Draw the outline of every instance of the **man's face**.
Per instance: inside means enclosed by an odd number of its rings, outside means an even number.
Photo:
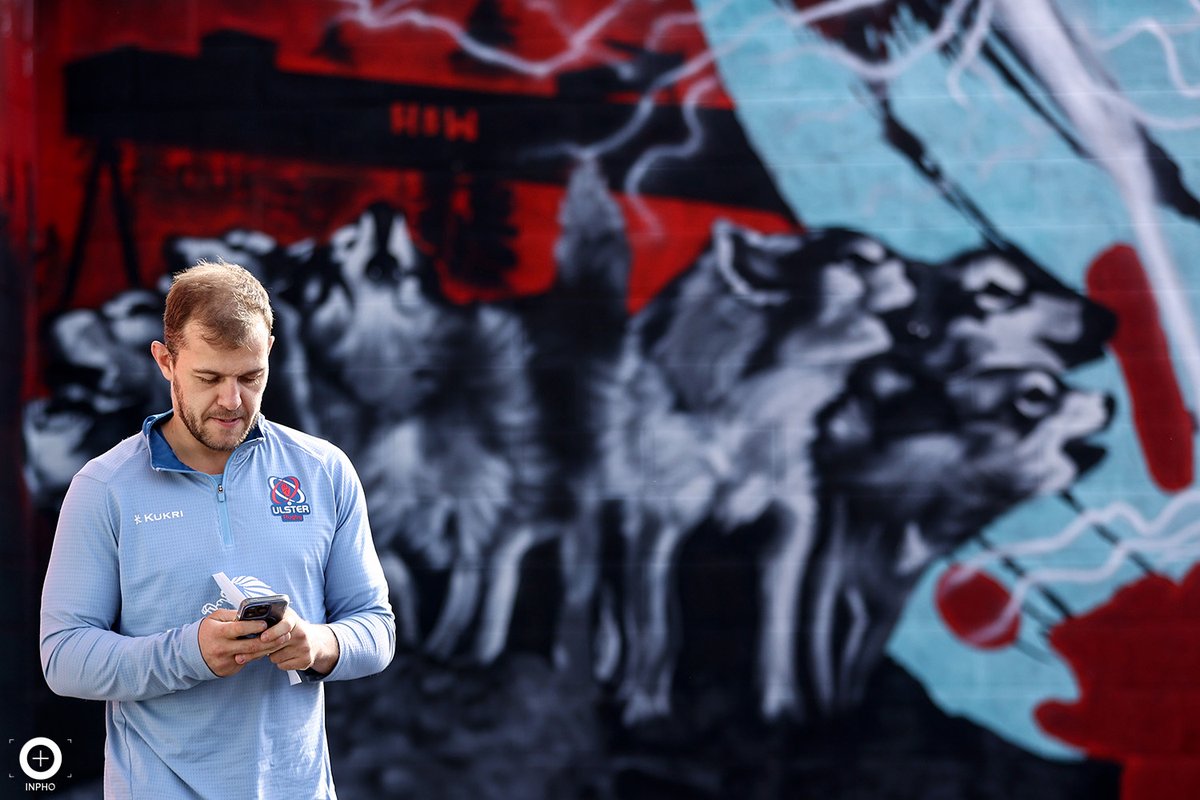
[[[268,376],[268,357],[273,341],[264,322],[258,323],[246,346],[233,349],[213,345],[204,340],[199,322],[191,321],[184,328],[184,343],[173,358],[160,343],[155,343],[154,355],[165,377],[170,379],[174,413],[192,439],[208,451],[229,452],[244,441],[259,412]]]

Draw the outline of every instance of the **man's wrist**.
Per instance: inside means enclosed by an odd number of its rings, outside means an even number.
[[[321,676],[325,676],[332,672],[336,666],[340,657],[340,644],[332,628],[326,624],[316,626],[322,631],[321,636],[322,641],[310,670]]]

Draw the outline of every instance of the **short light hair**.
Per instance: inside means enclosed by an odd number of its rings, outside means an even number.
[[[273,315],[267,291],[253,275],[243,267],[220,260],[213,262],[200,260],[192,267],[176,274],[167,295],[163,321],[164,343],[172,356],[177,355],[179,348],[186,346],[184,327],[193,320],[199,324],[201,337],[211,345],[234,349],[245,346],[251,338],[258,321],[265,322],[269,334],[273,327]]]

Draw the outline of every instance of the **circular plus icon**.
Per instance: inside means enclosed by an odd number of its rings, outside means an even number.
[[[32,780],[41,781],[51,778],[58,772],[62,765],[62,755],[59,746],[51,739],[44,737],[35,737],[26,742],[19,753],[19,765],[23,772]]]

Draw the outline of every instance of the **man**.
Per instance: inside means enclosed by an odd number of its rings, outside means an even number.
[[[152,355],[171,387],[172,411],[146,419],[142,431],[90,462],[74,477],[62,507],[42,597],[41,653],[45,677],[56,694],[106,700],[105,795],[110,798],[335,798],[325,733],[322,681],[359,678],[385,669],[394,652],[395,630],[385,580],[373,545],[361,483],[345,455],[327,441],[269,422],[258,413],[267,381],[273,317],[266,291],[250,273],[236,265],[202,263],[177,275],[167,296],[163,341],[152,343]],[[288,594],[291,604],[278,624],[236,620],[235,595]]]

